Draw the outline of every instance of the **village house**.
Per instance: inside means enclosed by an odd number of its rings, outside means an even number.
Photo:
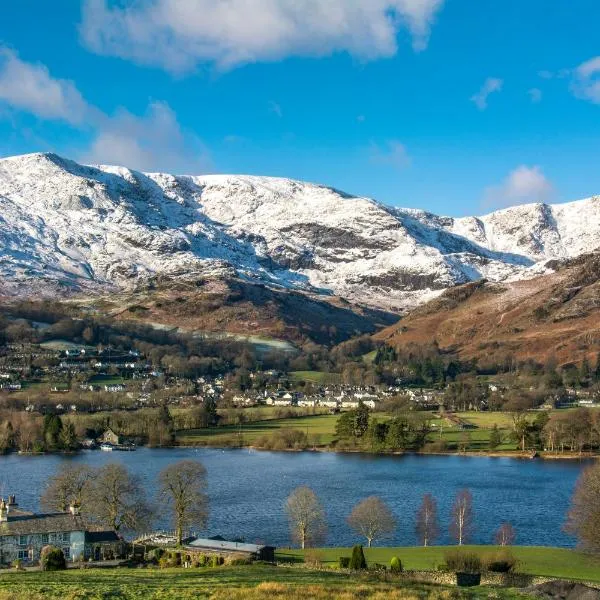
[[[108,428],[103,434],[97,441],[98,443],[103,444],[121,445],[124,440],[119,434],[115,433],[112,429]]]
[[[53,545],[61,548],[66,559],[70,561],[86,559],[100,559],[124,556],[127,544],[112,530],[105,530],[92,526],[80,515],[77,507],[72,506],[67,513],[35,514],[19,509],[14,496],[9,496],[8,500],[0,499],[0,564],[9,564],[16,560],[20,560],[26,563],[34,563],[39,560],[41,551],[44,546]]]

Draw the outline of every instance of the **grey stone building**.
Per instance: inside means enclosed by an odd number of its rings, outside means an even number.
[[[18,506],[14,496],[10,496],[7,501],[0,499],[0,563],[9,564],[18,559],[26,563],[34,563],[39,560],[41,549],[47,545],[57,546],[63,550],[66,559],[70,561],[88,559],[100,560],[107,558],[116,558],[124,555],[126,543],[114,532],[96,527],[88,522],[74,506],[66,513],[36,514],[21,510]]]

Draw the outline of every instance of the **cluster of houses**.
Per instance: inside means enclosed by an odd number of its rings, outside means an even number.
[[[418,408],[438,408],[441,400],[441,392],[432,390],[414,390],[393,386],[383,388],[372,386],[365,387],[348,385],[324,386],[311,394],[283,389],[273,391],[237,393],[232,399],[233,404],[242,407],[261,405],[284,407],[290,407],[294,406],[311,408],[316,407],[325,408],[335,411],[357,408],[361,402],[370,409],[376,409],[378,404],[391,397],[402,394],[406,394]]]

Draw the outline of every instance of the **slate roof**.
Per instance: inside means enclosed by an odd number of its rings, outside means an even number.
[[[0,522],[0,536],[38,534],[61,532],[84,531],[89,528],[88,522],[80,516],[76,516],[69,513],[33,514],[24,513],[21,511],[10,511],[8,522]]]

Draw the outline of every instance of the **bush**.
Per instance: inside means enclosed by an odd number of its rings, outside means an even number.
[[[352,550],[352,555],[350,561],[349,568],[353,570],[360,570],[367,569],[367,563],[364,555],[363,546],[361,545],[355,545]]]
[[[231,558],[227,560],[226,559],[226,564],[230,566],[244,566],[251,565],[253,561],[252,560],[251,558]]]
[[[17,559],[12,562],[12,566],[17,570],[24,570],[23,563],[22,559]]]
[[[323,552],[315,549],[309,549],[304,554],[304,562],[311,565],[315,566],[319,566],[324,562],[325,556]]]
[[[404,570],[403,569],[402,563],[399,557],[395,556],[391,558],[390,565],[390,570],[395,573],[400,573]]]
[[[224,557],[217,555],[212,555],[210,558],[210,566],[212,567],[216,567],[220,566],[224,564]]]
[[[57,571],[66,569],[66,562],[64,554],[62,550],[55,546],[44,546],[41,551],[40,558],[41,567],[43,571]]]
[[[501,573],[506,573],[515,572],[518,562],[516,558],[509,549],[503,549],[490,556],[486,557],[485,564],[485,568],[489,571]]]
[[[351,561],[350,557],[339,557],[338,560],[338,565],[340,569],[346,569],[350,568],[350,561]]]
[[[482,569],[482,561],[478,554],[471,552],[459,550],[453,550],[444,554],[445,560],[448,570],[458,573],[480,573]]]
[[[158,564],[158,563],[165,552],[163,548],[155,548],[147,552],[146,556],[146,560],[149,562],[154,562],[152,563]]]

